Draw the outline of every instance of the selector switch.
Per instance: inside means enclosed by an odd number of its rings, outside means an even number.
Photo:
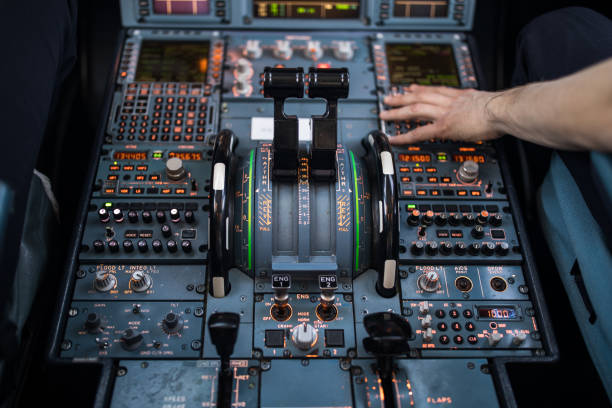
[[[479,173],[479,167],[477,163],[471,160],[465,160],[460,166],[457,172],[457,176],[459,180],[465,183],[472,183],[476,181],[478,177]]]
[[[183,327],[183,323],[179,315],[174,313],[170,312],[164,318],[162,322],[162,328],[165,333],[170,334],[175,334],[179,332]]]
[[[274,49],[273,53],[275,57],[284,60],[289,60],[292,56],[293,52],[290,41],[286,40],[276,40],[276,45]]]
[[[518,346],[522,344],[527,338],[527,334],[524,332],[520,332],[513,335],[512,342],[513,345]]]
[[[184,167],[183,168],[183,163],[181,159],[177,157],[174,157],[167,160],[166,165],[166,172],[168,179],[175,181],[179,181],[183,180],[186,176],[186,171]]]
[[[109,222],[110,218],[110,215],[107,209],[105,208],[100,208],[98,211],[98,215],[100,222],[105,223]]]
[[[430,314],[426,314],[421,321],[421,324],[422,328],[426,329],[430,327],[431,327],[432,320],[432,316]]]
[[[353,59],[354,55],[353,44],[349,41],[338,41],[333,48],[333,53],[335,58],[341,61],[349,61]]]
[[[422,241],[417,241],[412,245],[411,250],[412,254],[417,255],[421,255],[423,254],[425,245],[424,245]]]
[[[244,50],[244,56],[250,59],[257,59],[261,57],[263,53],[263,51],[260,45],[260,41],[258,40],[247,40]]]
[[[316,309],[316,313],[320,320],[325,321],[333,321],[337,316],[338,312],[336,306],[334,305],[335,299],[335,292],[337,289],[337,279],[335,275],[319,275],[319,287],[321,291],[320,302]]]
[[[320,59],[323,55],[323,50],[319,41],[310,40],[307,43],[305,51],[305,57],[314,61],[316,61]]]
[[[138,331],[130,328],[124,331],[120,339],[122,347],[126,350],[131,351],[137,349],[142,343],[143,339],[143,335]]]
[[[417,283],[418,285],[423,291],[432,293],[437,291],[440,287],[440,281],[439,274],[435,271],[431,270],[424,273],[418,278]]]
[[[305,322],[301,324],[294,326],[291,332],[291,338],[296,347],[300,349],[305,351],[309,350],[313,348],[317,342],[318,338],[318,334],[316,329],[311,325]]]
[[[91,313],[89,314],[88,314],[84,325],[87,332],[91,334],[95,334],[100,332],[102,331],[101,322],[100,316],[96,313]]]
[[[179,210],[175,208],[172,208],[170,211],[170,219],[173,223],[177,223],[180,222],[181,219]]]
[[[119,208],[115,208],[112,213],[114,221],[119,223],[122,222],[123,222],[124,218],[123,213]]]
[[[416,226],[419,224],[420,218],[420,211],[415,209],[410,214],[407,220],[407,223],[412,226]]]
[[[278,321],[286,321],[292,316],[292,310],[288,302],[289,297],[288,292],[291,286],[291,277],[287,274],[272,274],[272,288],[274,291],[274,304],[271,309],[271,316]]]

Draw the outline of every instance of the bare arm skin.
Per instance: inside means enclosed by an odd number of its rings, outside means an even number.
[[[388,138],[392,144],[408,144],[434,139],[474,141],[495,139],[505,134],[510,134],[527,141],[553,148],[569,150],[587,150],[612,151],[612,58],[568,76],[552,81],[534,83],[500,92],[490,92],[442,87],[412,85],[406,94],[385,97],[385,104],[395,108],[379,113],[382,120],[431,120],[432,124],[417,128],[405,134]]]

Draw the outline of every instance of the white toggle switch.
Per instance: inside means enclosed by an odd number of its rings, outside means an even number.
[[[419,313],[422,315],[427,315],[429,312],[429,304],[427,301],[423,301],[419,303]]]
[[[348,61],[352,59],[354,55],[353,44],[349,41],[338,41],[333,49],[334,57],[339,60],[344,61]]]
[[[429,314],[427,314],[421,321],[421,327],[425,329],[431,327],[432,320],[432,316]]]
[[[492,332],[488,338],[488,340],[489,346],[493,347],[497,345],[501,340],[503,336],[502,335],[501,333],[497,332]]]
[[[323,50],[321,47],[320,41],[316,41],[310,40],[312,41],[308,41],[306,46],[305,53],[305,57],[314,61],[318,60],[319,59],[323,56]]]
[[[276,46],[274,50],[274,56],[280,59],[287,60],[291,58],[293,52],[290,41],[284,40],[276,40]]]
[[[522,344],[526,339],[527,338],[527,334],[524,332],[519,332],[513,336],[512,343],[514,345],[518,346]]]
[[[260,45],[260,41],[258,40],[247,40],[244,51],[244,55],[248,58],[253,59],[257,59],[261,57],[263,51]]]
[[[427,328],[423,333],[423,342],[431,342],[433,338],[432,328]]]

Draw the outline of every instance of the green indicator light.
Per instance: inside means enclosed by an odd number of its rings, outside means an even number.
[[[111,202],[107,202],[103,205],[106,207],[112,207],[112,203]]]
[[[355,208],[355,239],[356,245],[354,246],[355,250],[355,270],[359,270],[359,250],[360,242],[359,219],[360,219],[359,212],[358,186],[357,179],[357,174],[354,156],[352,151],[349,152],[351,163],[352,169],[353,167],[354,186]]]
[[[408,203],[407,208],[411,209],[415,209],[416,207],[416,205],[414,204],[409,204]]]
[[[248,259],[248,269],[250,270],[252,267],[252,196],[253,192],[252,187],[253,172],[254,156],[254,150],[251,150],[250,154],[249,163],[249,176],[248,191],[249,189],[248,198]]]
[[[114,161],[113,164],[116,165],[119,163],[116,161]]]
[[[348,4],[338,4],[335,6],[337,10],[348,10],[350,9],[350,5]]]
[[[415,164],[416,167],[420,167],[420,164],[418,163]]]
[[[441,161],[447,160],[447,156],[445,155],[439,155],[438,154],[437,159]]]
[[[162,152],[154,152],[153,155],[154,158],[162,158]]]

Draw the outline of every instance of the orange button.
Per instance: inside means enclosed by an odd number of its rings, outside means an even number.
[[[433,183],[437,183],[438,180],[437,177],[429,177],[428,180],[428,182]]]
[[[124,167],[123,165],[123,170],[126,171],[132,171],[134,170],[134,166],[132,165],[125,165]]]
[[[105,194],[112,194],[116,191],[112,188],[108,188],[104,190]]]
[[[438,190],[430,190],[430,195],[434,196],[438,196],[440,195],[440,191]]]
[[[145,175],[138,175],[134,178],[138,181],[144,181],[145,179]]]
[[[116,175],[109,175],[107,179],[110,180],[116,180],[118,179],[118,175],[114,174]]]
[[[151,181],[157,181],[159,180],[159,176],[157,175],[150,175],[149,178]]]
[[[400,167],[400,172],[405,173],[410,172],[410,168],[408,167]]]
[[[176,194],[185,194],[186,190],[183,188],[176,188],[175,191]]]
[[[473,190],[470,192],[472,196],[480,196],[481,194],[481,192],[477,190]]]
[[[122,188],[119,190],[120,194],[129,194],[129,188]]]
[[[422,195],[427,195],[427,194],[426,190],[417,190],[417,195],[424,196]]]
[[[161,193],[164,194],[171,194],[172,190],[168,188],[165,188],[161,190]]]
[[[412,190],[403,190],[402,193],[403,196],[412,196],[413,192]]]
[[[116,171],[120,170],[120,167],[117,165],[111,165],[110,167],[109,165],[109,170],[112,171]]]
[[[408,176],[403,176],[405,177],[401,177],[401,182],[408,183],[406,182],[411,182],[411,178]]]
[[[136,188],[132,191],[136,194],[143,194],[144,192],[145,191],[141,188]]]
[[[451,182],[451,178],[449,177],[442,177],[441,181],[444,183],[449,183]]]
[[[147,165],[140,165],[135,168],[139,171],[147,171],[148,167]]]
[[[465,196],[467,195],[467,191],[465,190],[458,190],[457,193],[458,196]]]
[[[413,172],[416,173],[421,173],[423,172],[423,168],[418,167],[414,167],[416,168],[413,168]]]
[[[425,170],[429,173],[436,173],[437,171],[438,170],[434,167],[429,167]]]

